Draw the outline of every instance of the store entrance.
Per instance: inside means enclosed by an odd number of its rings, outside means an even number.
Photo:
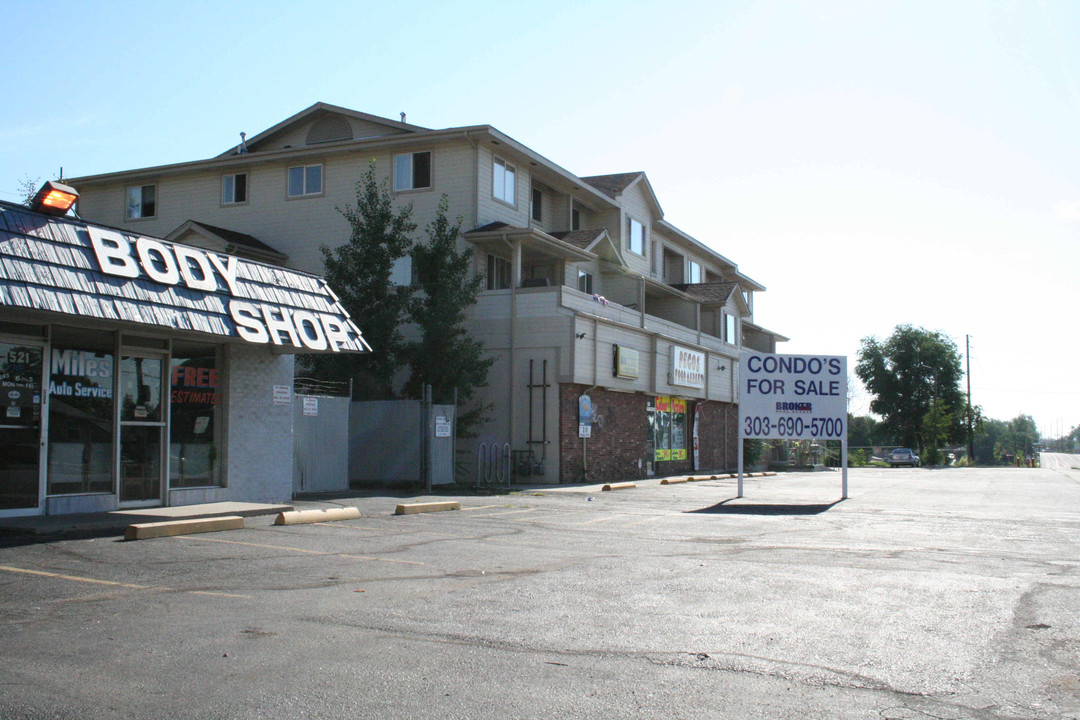
[[[42,430],[42,406],[43,350],[41,346],[22,343],[0,342],[0,513],[9,514],[3,511],[35,510],[40,502]]]
[[[119,503],[126,507],[160,504],[162,499],[164,442],[166,427],[164,411],[163,356],[122,355],[120,367],[120,426]]]

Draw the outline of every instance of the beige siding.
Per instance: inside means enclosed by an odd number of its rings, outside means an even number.
[[[516,227],[529,227],[529,212],[528,197],[530,186],[530,176],[526,169],[508,158],[501,155],[499,157],[515,167],[515,207],[494,198],[492,190],[495,153],[485,148],[480,148],[477,169],[478,214],[476,226],[481,226],[497,221],[504,222]]]
[[[162,237],[190,219],[247,233],[288,256],[288,266],[315,274],[324,271],[320,246],[334,247],[347,241],[350,231],[347,221],[336,209],[356,204],[356,185],[367,170],[371,155],[339,154],[327,158],[232,167],[227,172],[248,172],[248,200],[245,204],[222,206],[220,200],[222,171],[175,176],[157,183],[157,217],[149,219],[124,220],[125,187],[91,188],[81,194],[80,209],[84,217],[133,232]],[[472,172],[472,148],[466,144],[432,148],[432,189],[397,193],[398,201],[412,203],[417,240],[423,240],[427,225],[434,219],[441,195],[448,195],[450,217],[464,216],[466,231],[473,217]],[[293,164],[323,164],[323,195],[288,199],[287,195],[287,171]],[[375,155],[377,178],[391,181],[392,153]]]

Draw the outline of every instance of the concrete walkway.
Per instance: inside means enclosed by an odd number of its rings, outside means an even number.
[[[275,514],[295,509],[292,505],[237,502],[219,502],[183,506],[131,509],[107,512],[50,516],[35,516],[8,518],[0,518],[0,537],[34,537],[43,538],[57,536],[88,535],[121,535],[130,524],[236,515],[248,517]]]

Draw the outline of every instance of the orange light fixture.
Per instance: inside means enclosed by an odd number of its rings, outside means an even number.
[[[74,188],[54,181],[49,181],[44,184],[31,201],[31,208],[39,212],[51,215],[61,216],[66,214],[78,199],[78,193]]]

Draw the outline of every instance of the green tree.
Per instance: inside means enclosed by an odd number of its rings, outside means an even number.
[[[980,464],[990,465],[1003,463],[1003,459],[995,452],[1008,431],[1008,426],[1006,422],[994,419],[984,419],[980,426],[975,431],[975,460]]]
[[[882,423],[869,416],[856,416],[848,414],[848,441],[849,447],[871,447],[877,445],[891,445],[895,443],[884,428]]]
[[[327,282],[339,297],[341,304],[353,317],[372,349],[372,353],[308,355],[303,362],[311,371],[322,376],[353,380],[353,400],[388,399],[394,397],[394,378],[403,363],[406,346],[400,331],[411,296],[410,287],[392,285],[391,276],[396,261],[408,255],[413,243],[411,236],[417,225],[411,220],[412,204],[396,210],[386,182],[377,183],[374,161],[356,187],[356,205],[338,209],[350,225],[351,233],[348,242],[336,248],[322,247]]]
[[[923,422],[934,400],[941,400],[943,410],[951,415],[953,423],[945,437],[950,440],[962,437],[963,428],[959,418],[966,402],[960,387],[962,368],[959,351],[953,341],[942,333],[900,324],[886,341],[871,336],[863,339],[855,372],[873,397],[869,410],[881,417],[886,430],[905,444],[923,450],[925,440]]]
[[[930,408],[923,419],[922,428],[922,435],[926,445],[921,459],[923,464],[932,465],[940,464],[942,460],[940,445],[947,441],[956,426],[956,420],[943,399],[935,398],[930,402]]]
[[[1007,423],[1003,434],[995,446],[995,455],[1000,457],[1007,463],[1006,456],[1016,459],[1023,459],[1032,454],[1034,446],[1038,441],[1039,437],[1035,421],[1029,415],[1020,415]]]
[[[407,356],[411,366],[411,377],[405,388],[409,394],[420,397],[423,385],[431,385],[434,403],[452,403],[456,397],[460,407],[466,408],[457,418],[458,435],[467,436],[481,422],[490,406],[472,403],[477,390],[487,385],[487,373],[494,360],[485,354],[483,343],[468,334],[465,325],[467,314],[483,287],[483,277],[473,273],[472,249],[458,247],[462,218],[449,220],[447,196],[442,195],[434,221],[427,228],[427,243],[416,245],[411,252],[419,286],[409,305],[410,318],[419,330],[419,339],[408,346]]]

